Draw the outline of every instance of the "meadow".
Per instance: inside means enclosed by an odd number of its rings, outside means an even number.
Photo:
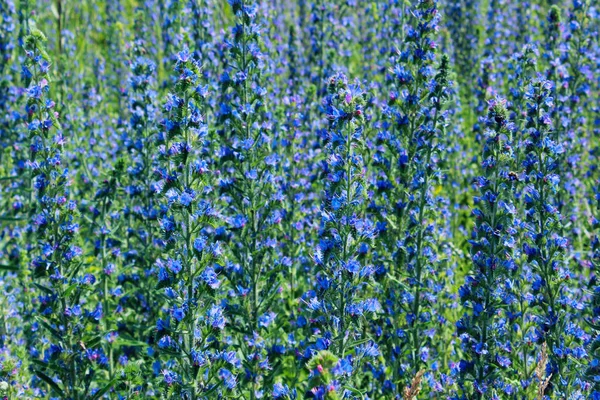
[[[0,0],[0,399],[239,399],[506,400],[600,399],[600,4],[589,0]]]

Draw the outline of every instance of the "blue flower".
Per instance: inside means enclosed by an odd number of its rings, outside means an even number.
[[[230,370],[223,368],[222,367],[219,371],[219,378],[223,381],[226,388],[231,390],[235,388],[237,385],[236,377],[232,374]]]
[[[206,316],[207,320],[207,324],[212,327],[218,329],[224,329],[226,324],[226,320],[223,313],[223,309],[217,305],[213,305],[208,311]]]

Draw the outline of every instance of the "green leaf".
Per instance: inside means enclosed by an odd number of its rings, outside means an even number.
[[[86,344],[87,347],[89,348],[93,348],[97,346],[102,340],[103,338],[100,336],[98,336],[93,339],[89,340]]]
[[[65,396],[64,392],[60,387],[60,386],[44,373],[36,369],[35,373],[38,377],[47,383],[56,393],[60,395],[60,397],[65,398]]]
[[[208,395],[210,394],[220,387],[223,383],[223,381],[219,381],[219,382],[212,386],[208,391],[203,394]]]
[[[114,386],[114,385],[118,380],[118,378],[113,378],[106,386],[97,392],[96,393],[92,398],[92,400],[95,400],[101,398],[104,394],[110,390],[110,388]]]
[[[57,330],[52,327],[45,321],[38,317],[38,318],[35,319],[54,336],[60,341],[64,340],[63,339],[63,335],[60,334]]]
[[[45,371],[50,371],[58,375],[64,373],[64,366],[61,366],[55,363],[47,363],[41,360],[37,360],[33,359],[30,361],[34,364],[35,364]]]
[[[77,286],[77,284],[72,284],[63,292],[63,296],[64,298],[68,298],[68,297]]]
[[[129,346],[147,346],[149,345],[145,342],[141,341],[130,338],[122,337],[124,336],[119,336],[116,341],[118,345]]]
[[[39,289],[43,292],[48,294],[52,296],[54,296],[54,292],[52,289],[48,288],[45,286],[43,286],[38,283],[35,283],[32,285]]]
[[[12,222],[17,221],[21,221],[25,219],[20,217],[19,217],[1,216],[0,217],[0,221]]]
[[[0,264],[0,271],[18,271],[19,269],[19,267],[14,265],[12,265]]]
[[[44,292],[50,295],[54,295],[54,291],[51,289],[36,283],[33,283],[34,286]]]

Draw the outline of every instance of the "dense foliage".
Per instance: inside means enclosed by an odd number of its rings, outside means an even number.
[[[600,6],[594,0],[297,0],[0,0],[0,398],[5,399],[422,399],[600,399]]]

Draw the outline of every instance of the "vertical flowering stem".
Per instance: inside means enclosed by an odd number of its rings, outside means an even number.
[[[136,38],[130,48],[128,87],[128,98],[129,124],[123,145],[127,150],[130,160],[127,170],[123,215],[125,222],[125,247],[124,264],[130,272],[131,280],[135,282],[135,276],[145,276],[134,289],[140,292],[140,307],[135,311],[147,321],[154,325],[154,317],[157,312],[153,294],[156,282],[151,279],[151,266],[155,263],[157,256],[156,248],[162,244],[157,231],[156,222],[159,216],[156,188],[153,173],[156,136],[156,64],[148,58],[142,25],[143,17],[141,10],[136,12]],[[138,333],[141,339],[145,339],[146,324],[142,323]]]
[[[337,4],[329,0],[317,0],[311,3],[310,18],[310,24],[307,25],[308,32],[305,32],[309,43],[305,43],[305,47],[308,51],[308,61],[313,68],[308,69],[309,76],[313,84],[317,86],[317,91],[321,90],[325,80],[329,75],[338,55],[333,47],[338,45],[337,41],[332,40],[334,33],[334,23],[341,20],[341,9],[346,5],[342,2]]]
[[[23,47],[25,38],[30,33],[29,18],[31,10],[30,0],[18,0],[18,9],[17,9],[19,24],[18,44]]]
[[[231,322],[236,332],[235,342],[243,355],[246,372],[244,380],[248,384],[239,389],[243,396],[252,399],[263,397],[263,392],[272,382],[274,358],[278,358],[278,353],[268,354],[268,350],[275,339],[272,335],[277,315],[271,310],[278,296],[281,264],[274,259],[274,250],[277,246],[277,234],[275,228],[281,219],[280,196],[276,196],[274,170],[279,162],[278,150],[273,140],[266,101],[267,91],[262,76],[266,61],[261,49],[260,28],[256,21],[258,9],[254,2],[245,0],[229,0],[235,19],[235,25],[226,46],[229,51],[228,66],[221,80],[224,97],[218,116],[220,143],[220,172],[222,176],[219,186],[222,195],[229,232],[229,252],[230,260],[224,268],[232,289],[227,311],[235,320]],[[227,389],[234,389],[234,380],[230,380]],[[231,372],[225,369],[224,376],[231,377]]]
[[[327,148],[327,160],[324,166],[327,179],[321,209],[321,223],[318,246],[315,256],[318,268],[316,296],[308,300],[308,309],[316,314],[316,321],[321,321],[325,332],[317,341],[325,344],[329,351],[317,352],[308,365],[311,370],[311,390],[314,395],[325,390],[337,390],[340,386],[353,387],[353,380],[363,358],[379,355],[376,344],[370,343],[365,346],[357,346],[355,342],[369,339],[364,336],[364,325],[366,318],[373,313],[380,311],[381,307],[376,299],[366,298],[366,287],[374,271],[371,265],[360,265],[359,256],[361,247],[372,240],[375,234],[374,224],[364,216],[364,186],[363,135],[365,119],[363,108],[365,103],[365,94],[358,84],[349,85],[344,74],[337,74],[328,79],[328,94],[323,104],[330,124],[324,138]],[[314,368],[323,367],[325,360],[329,360],[332,375],[329,379]]]
[[[115,220],[109,241],[115,243],[109,246],[111,259],[103,264],[103,279],[108,289],[103,291],[105,318],[118,314],[116,326],[108,333],[115,353],[119,344],[121,352],[118,361],[124,368],[115,372],[128,390],[143,390],[151,386],[151,379],[144,379],[136,386],[131,385],[139,376],[159,375],[160,362],[151,358],[159,358],[151,346],[155,339],[151,327],[155,326],[163,295],[156,290],[157,281],[153,270],[159,250],[164,247],[158,231],[159,205],[155,179],[153,173],[156,157],[156,65],[149,58],[146,39],[153,40],[144,24],[144,12],[137,8],[134,18],[134,40],[127,45],[128,52],[125,64],[128,70],[126,86],[123,93],[127,107],[125,115],[129,117],[128,124],[122,127],[120,148],[127,156],[116,161],[115,172],[123,165],[126,169],[118,174],[119,193],[114,207],[120,207],[120,213],[113,211],[108,215]],[[141,357],[145,362],[136,359],[143,348],[147,349],[148,359]],[[127,342],[136,344],[136,348],[127,347]],[[123,318],[126,322],[127,329],[123,329]]]
[[[590,281],[590,288],[593,292],[590,300],[591,316],[589,323],[593,330],[593,341],[591,342],[589,351],[590,355],[590,360],[585,375],[586,380],[592,385],[592,399],[596,399],[600,398],[600,383],[598,379],[600,375],[600,274],[600,182],[595,191],[595,213],[592,219],[592,228],[596,231],[591,241],[590,252],[591,269],[592,273]]]
[[[534,46],[525,45],[521,52],[513,55],[512,72],[509,76],[511,87],[508,105],[512,127],[509,133],[509,142],[513,151],[512,169],[509,173],[513,182],[513,199],[518,213],[513,217],[514,230],[514,239],[517,243],[521,243],[524,232],[521,221],[523,217],[523,184],[524,180],[523,159],[526,154],[524,143],[527,138],[526,132],[527,108],[527,84],[531,79],[537,65],[537,50]],[[505,341],[513,347],[510,357],[514,372],[521,382],[521,388],[516,390],[525,390],[531,382],[531,372],[530,368],[532,353],[530,348],[527,344],[530,321],[528,320],[529,292],[522,289],[529,282],[530,268],[524,268],[523,263],[516,263],[517,270],[506,281],[505,288],[509,293],[505,295],[508,306],[505,315],[501,316],[500,323],[504,329],[506,323],[512,324],[513,328],[509,332],[509,338]],[[514,258],[520,259],[521,253],[518,248],[513,254]],[[510,387],[514,389],[515,385],[506,384],[505,390]],[[503,377],[507,378],[513,374],[505,373]]]
[[[460,93],[462,99],[464,99],[466,104],[470,103],[469,93],[465,93],[465,89],[469,88],[469,83],[475,76],[475,70],[479,56],[477,43],[479,42],[478,34],[478,30],[473,28],[473,26],[481,23],[480,8],[481,2],[469,0],[450,0],[445,3],[444,16],[445,22],[451,36],[453,51],[452,61],[456,68],[460,72],[457,77],[460,83],[460,87],[464,93]]]
[[[108,362],[109,380],[113,379],[114,371],[113,332],[111,322],[112,317],[111,298],[109,291],[109,287],[111,275],[115,272],[114,264],[109,264],[109,254],[107,250],[116,248],[115,240],[111,237],[111,233],[114,234],[112,225],[108,217],[110,210],[116,199],[118,186],[124,167],[123,161],[119,160],[116,164],[108,179],[104,180],[95,195],[94,229],[92,232],[96,238],[100,238],[95,241],[95,257],[100,260],[101,277],[101,287],[98,289],[102,292],[101,307],[101,313],[104,326],[105,352],[108,357]]]
[[[522,147],[523,136],[523,132],[526,119],[527,99],[525,98],[526,84],[535,72],[535,68],[537,64],[537,48],[527,45],[523,47],[522,51],[514,55],[512,64],[513,70],[509,77],[510,81],[513,82],[513,86],[510,90],[509,103],[509,109],[511,112],[511,120],[515,127],[511,131],[510,143],[513,147],[515,161],[514,162],[515,170],[522,168],[523,146]],[[515,197],[520,198],[520,193],[517,193]],[[522,188],[516,188],[518,192]]]
[[[14,3],[10,0],[0,0],[0,162],[5,162],[5,148],[16,145],[15,135],[11,131],[10,105],[11,101],[10,96],[11,76],[9,66],[10,62],[13,57],[14,45],[14,41],[13,36],[15,28],[14,17],[16,13]]]
[[[557,67],[552,65],[555,61],[556,53],[561,39],[562,29],[563,29],[561,21],[561,11],[559,7],[555,5],[550,7],[546,20],[545,32],[545,56],[550,66]],[[552,76],[548,76],[548,78],[552,78],[555,70],[553,67],[548,70],[552,73]]]
[[[500,312],[505,305],[506,294],[502,289],[506,279],[517,269],[513,256],[516,243],[514,236],[515,230],[513,226],[516,209],[513,203],[511,170],[514,165],[514,156],[512,147],[509,141],[511,129],[505,99],[494,99],[490,104],[483,134],[485,140],[481,165],[482,175],[476,178],[476,184],[479,189],[479,195],[475,199],[476,207],[473,211],[476,225],[470,242],[473,266],[460,290],[461,300],[468,311],[457,323],[457,333],[462,341],[463,359],[460,363],[460,383],[468,398],[488,398],[496,393],[502,382],[504,369],[510,366],[509,350],[506,346],[506,329],[499,329]],[[472,388],[467,385],[468,381],[472,381]]]
[[[188,0],[188,6],[194,19],[192,27],[191,38],[194,44],[194,50],[195,58],[201,61],[203,61],[210,57],[213,50],[211,47],[212,41],[212,35],[214,32],[214,7],[213,0]]]
[[[174,48],[176,49],[179,32],[178,33],[181,22],[180,20],[183,15],[180,15],[182,10],[183,0],[166,0],[163,5],[164,9],[160,16],[162,19],[161,29],[162,45],[162,61],[163,67],[166,71],[172,60],[173,60]]]
[[[381,177],[388,182],[382,189],[385,206],[379,225],[382,236],[383,253],[389,256],[389,273],[391,277],[386,283],[390,314],[393,319],[389,328],[395,331],[390,337],[388,345],[389,359],[393,366],[394,382],[409,368],[408,376],[413,377],[426,365],[430,351],[426,332],[434,330],[432,303],[433,296],[428,291],[434,282],[436,263],[433,222],[436,208],[432,193],[432,186],[439,173],[438,161],[443,155],[442,150],[444,141],[441,137],[446,117],[444,109],[448,94],[448,58],[444,56],[434,77],[435,45],[432,36],[436,31],[439,18],[436,0],[420,0],[413,11],[414,19],[405,36],[406,50],[401,53],[397,63],[391,71],[396,83],[395,91],[390,94],[389,107],[385,110],[391,120],[390,131],[381,133],[377,139],[383,146],[383,161],[379,163]],[[406,367],[406,357],[410,366]]]
[[[556,62],[557,78],[554,98],[556,104],[555,111],[552,115],[555,122],[554,133],[554,140],[563,144],[565,152],[561,155],[560,173],[563,177],[561,187],[556,198],[557,205],[562,215],[574,226],[572,230],[574,236],[578,236],[577,246],[580,250],[584,247],[581,226],[577,223],[581,218],[579,208],[585,200],[581,198],[580,194],[585,192],[581,178],[585,159],[583,155],[593,139],[586,128],[587,111],[589,106],[588,99],[593,79],[590,67],[596,61],[590,60],[591,49],[594,37],[597,33],[591,25],[592,17],[590,9],[591,5],[590,0],[574,0],[568,16],[568,22],[565,26],[564,42],[561,47],[562,54],[558,54],[561,60]]]
[[[418,372],[420,363],[417,359],[417,352],[422,352],[421,345],[421,339],[424,329],[419,327],[417,321],[423,318],[421,308],[421,301],[425,300],[427,296],[421,299],[422,291],[426,287],[423,277],[430,263],[428,253],[433,250],[427,242],[431,240],[429,229],[424,228],[427,219],[431,218],[430,213],[434,206],[430,194],[432,182],[436,175],[435,166],[435,161],[431,162],[433,155],[439,156],[438,127],[443,121],[442,109],[446,96],[448,68],[448,59],[443,57],[438,74],[433,81],[433,89],[429,96],[431,109],[424,108],[426,115],[422,126],[417,128],[412,140],[417,143],[415,157],[421,158],[425,152],[425,163],[417,166],[416,173],[420,178],[422,185],[417,185],[413,177],[412,185],[419,197],[418,206],[409,212],[411,219],[418,215],[415,226],[411,226],[413,222],[409,223],[409,228],[416,228],[416,243],[415,254],[408,254],[414,257],[413,261],[409,259],[409,270],[414,262],[414,275],[410,281],[416,286],[411,309],[408,319],[414,318],[412,325],[413,347],[412,363],[415,376]],[[421,353],[419,357],[422,361],[426,361],[425,353]],[[425,315],[430,314],[427,309]]]
[[[103,30],[106,34],[107,46],[106,62],[109,69],[114,69],[114,73],[106,76],[106,83],[108,86],[104,92],[111,97],[111,103],[115,103],[118,114],[121,115],[126,108],[121,105],[122,98],[120,85],[121,81],[121,77],[124,72],[122,69],[125,63],[122,57],[123,53],[121,47],[121,35],[119,31],[119,27],[122,22],[124,11],[121,2],[118,1],[104,2],[104,13],[105,17]],[[63,62],[67,63],[69,60],[68,58]]]
[[[49,58],[44,48],[45,38],[41,32],[34,30],[25,39],[26,62],[23,66],[24,74],[30,82],[27,101],[28,127],[31,144],[31,156],[29,163],[33,183],[32,196],[38,204],[32,218],[32,225],[37,241],[33,251],[31,290],[39,290],[39,295],[32,305],[37,308],[38,325],[49,343],[40,360],[40,349],[34,349],[31,354],[37,364],[36,375],[47,384],[59,396],[78,400],[86,397],[91,385],[85,384],[86,374],[94,373],[95,365],[103,366],[107,363],[103,351],[85,345],[93,339],[86,329],[86,321],[97,322],[94,310],[84,311],[79,301],[82,295],[91,289],[96,281],[93,275],[84,275],[80,272],[82,263],[77,260],[83,251],[76,244],[79,226],[76,220],[76,202],[69,200],[68,171],[62,166],[62,148],[64,143],[57,114],[53,109],[55,104],[49,97]],[[59,378],[60,384],[54,382],[53,377]]]
[[[12,58],[12,53],[14,49],[14,45],[12,36],[15,28],[14,22],[15,8],[12,0],[0,0],[0,99],[2,99],[1,111],[5,112],[5,108],[8,104],[5,99],[5,93],[8,88],[7,76],[9,69],[9,63]],[[1,119],[5,119],[4,115]]]
[[[161,158],[164,165],[156,171],[161,179],[159,186],[166,202],[162,225],[166,247],[166,259],[157,260],[157,269],[159,284],[168,300],[169,315],[158,323],[159,347],[175,358],[177,368],[163,372],[169,391],[193,399],[216,384],[210,381],[214,376],[209,368],[214,356],[207,350],[211,343],[219,340],[218,335],[225,325],[221,309],[211,296],[220,284],[212,267],[222,253],[218,242],[212,242],[210,232],[219,215],[210,202],[201,197],[209,192],[210,182],[209,163],[205,160],[208,129],[201,111],[207,91],[200,78],[200,67],[186,49],[178,54],[175,70],[178,74],[173,93],[169,93],[165,107],[165,117],[161,123]]]
[[[524,144],[526,151],[524,163],[527,184],[524,190],[525,214],[525,231],[523,249],[528,265],[534,273],[532,287],[535,298],[531,311],[536,324],[532,338],[539,343],[547,342],[549,359],[547,374],[553,376],[547,390],[558,396],[567,396],[572,388],[575,371],[570,357],[578,359],[586,355],[579,343],[586,338],[576,324],[574,312],[570,312],[571,302],[565,289],[565,283],[570,274],[564,255],[568,245],[568,239],[560,235],[562,228],[562,217],[556,205],[555,198],[561,178],[557,173],[560,169],[560,160],[564,147],[553,139],[553,125],[550,116],[550,111],[554,105],[552,97],[552,83],[539,76],[532,80],[525,95],[528,101],[526,130],[528,137]]]

